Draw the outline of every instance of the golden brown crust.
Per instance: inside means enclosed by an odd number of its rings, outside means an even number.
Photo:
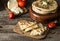
[[[18,23],[13,30],[15,32],[27,37],[35,38],[36,39],[40,39],[44,38],[47,34],[48,32],[48,28],[46,27],[47,28],[43,27],[42,23],[39,27],[36,23],[35,26],[31,26],[27,27],[27,28],[31,28],[32,27],[31,32],[30,30],[25,32],[26,29],[25,30],[21,30],[20,27],[21,26],[23,26],[18,24],[20,23]],[[36,28],[32,28],[34,27],[38,27]],[[34,32],[36,34],[31,33]],[[34,31],[35,29],[36,33]],[[33,23],[34,23],[34,22],[33,21]],[[25,23],[25,25],[26,25],[26,24]],[[36,26],[36,25],[37,25],[38,26]],[[40,31],[41,31],[41,32],[40,33]]]
[[[29,37],[37,39],[40,39],[45,38],[48,32],[48,30],[46,31],[44,35],[38,36],[30,36],[29,33],[24,33],[19,29],[19,25],[17,24],[13,30],[14,32],[18,33],[23,36]]]

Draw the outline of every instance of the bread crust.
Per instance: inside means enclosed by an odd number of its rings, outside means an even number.
[[[44,34],[40,35],[35,35],[37,36],[31,35],[29,34],[32,32],[25,32],[20,29],[19,24],[18,24],[14,27],[13,31],[20,34],[20,35],[32,38],[39,39],[45,38],[48,33],[48,29],[49,30],[48,28],[45,32],[44,30]]]

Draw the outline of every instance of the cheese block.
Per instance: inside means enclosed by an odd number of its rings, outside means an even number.
[[[23,13],[24,12],[22,8],[18,7],[18,3],[17,0],[9,0],[7,4],[8,9],[9,9],[16,14]]]

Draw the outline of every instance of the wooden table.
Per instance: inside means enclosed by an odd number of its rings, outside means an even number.
[[[33,39],[19,35],[19,34],[13,32],[13,30],[12,30],[19,20],[21,18],[26,17],[26,16],[27,15],[27,17],[30,17],[28,15],[29,14],[23,15],[18,18],[14,19],[8,19],[8,14],[6,10],[2,10],[4,11],[0,11],[0,41],[60,41],[60,27],[58,27],[55,29],[50,31],[50,32],[45,39],[39,40]]]
[[[23,36],[13,32],[13,29],[19,20],[19,19],[27,16],[29,18],[28,14],[24,15],[21,16],[15,19],[8,19],[8,14],[6,10],[2,10],[1,12],[0,10],[0,41],[60,41],[60,26],[59,26],[55,29],[54,30],[50,30],[49,33],[45,39],[39,40],[34,39],[26,37]],[[58,2],[60,2],[59,0]]]

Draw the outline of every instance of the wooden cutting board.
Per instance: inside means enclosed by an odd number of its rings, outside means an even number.
[[[45,38],[48,33],[48,28],[47,30],[43,35],[37,36],[31,36],[30,33],[31,32],[23,33],[23,30],[22,32],[18,23],[17,24],[14,28],[13,31],[20,34],[21,35],[32,38],[39,39]],[[32,21],[30,18],[21,18],[27,20]],[[21,19],[20,18],[20,20],[21,20]]]

